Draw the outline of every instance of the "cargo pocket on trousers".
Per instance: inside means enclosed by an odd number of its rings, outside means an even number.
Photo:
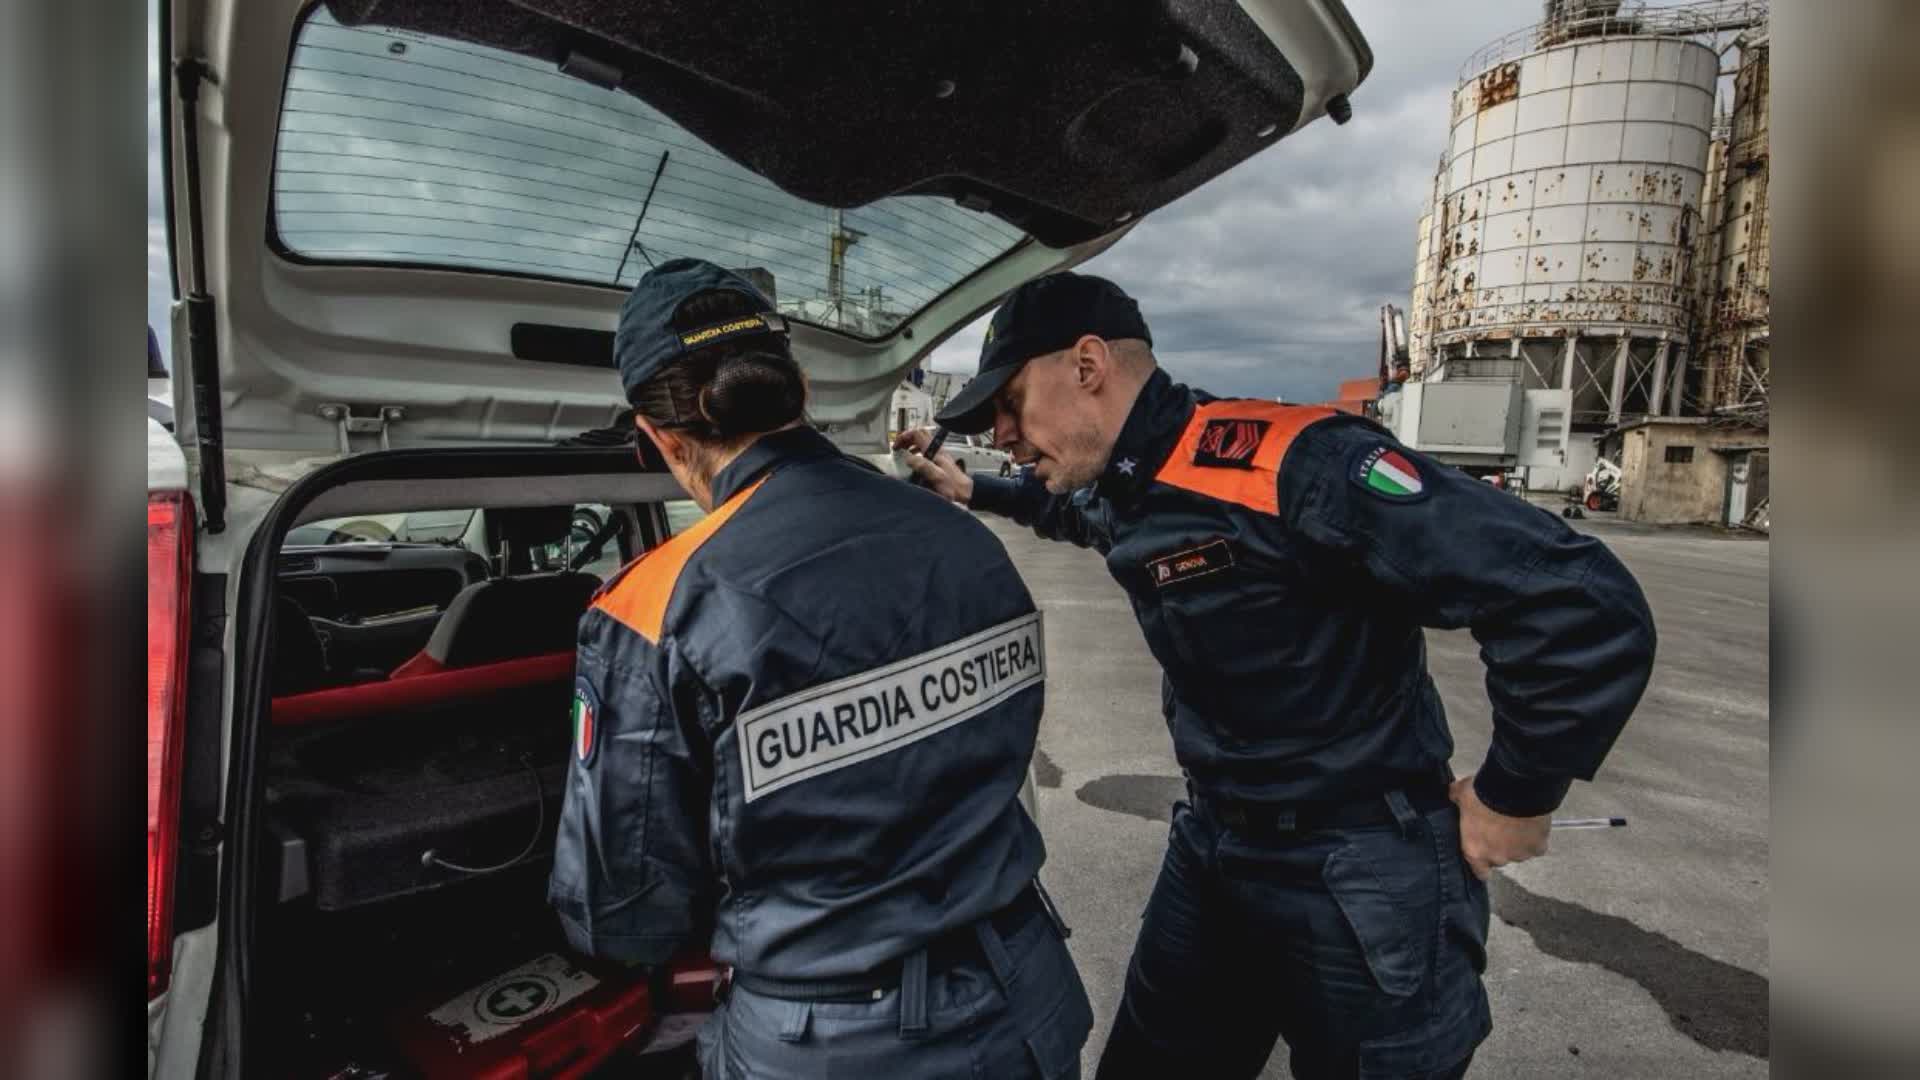
[[[1370,972],[1382,990],[1393,997],[1406,997],[1416,992],[1422,984],[1424,963],[1407,913],[1366,862],[1364,856],[1352,845],[1335,850],[1321,869],[1324,883],[1357,939]],[[1429,922],[1427,934],[1433,933]]]
[[[1077,1076],[1081,1053],[1092,1027],[1091,1005],[1076,976],[1072,986],[1062,997],[1049,1016],[1025,1038],[1026,1047],[1042,1080],[1058,1080],[1062,1077]]]
[[[1358,1051],[1358,1075],[1361,1080],[1414,1080],[1452,1069],[1467,1059],[1490,1032],[1491,1022],[1484,995],[1480,993],[1471,1012],[1464,1017],[1438,1016],[1414,1028],[1361,1042]]]

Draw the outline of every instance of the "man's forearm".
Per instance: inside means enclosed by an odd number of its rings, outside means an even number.
[[[1494,731],[1486,760],[1474,779],[1477,795],[1491,809],[1514,816],[1542,815],[1558,808],[1573,780],[1591,780],[1636,707],[1651,676],[1656,640],[1651,613],[1638,584],[1620,561],[1599,542],[1590,541],[1553,550],[1569,557],[1558,566],[1545,556],[1515,589],[1533,601],[1515,605],[1494,625],[1473,626],[1487,656],[1497,658],[1489,668],[1487,686],[1494,713]]]
[[[972,477],[972,492],[969,503],[971,509],[1002,515],[1031,528],[1042,538],[1071,543],[1079,546],[1103,549],[1104,536],[1070,495],[1053,495],[1029,474],[1018,478],[1003,478],[984,473],[974,473]]]
[[[1496,742],[1474,776],[1474,790],[1483,803],[1497,812],[1513,817],[1528,817],[1547,814],[1558,808],[1565,798],[1574,778],[1566,775],[1550,776],[1533,776],[1509,763]]]
[[[985,472],[971,473],[972,491],[968,506],[973,509],[1018,519],[1021,499],[1021,483],[1018,479],[1004,478]]]

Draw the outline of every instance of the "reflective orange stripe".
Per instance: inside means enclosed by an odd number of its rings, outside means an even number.
[[[1295,437],[1310,424],[1337,414],[1334,410],[1309,406],[1297,406],[1253,400],[1224,400],[1199,405],[1171,455],[1155,477],[1158,482],[1271,514],[1278,514],[1278,475],[1283,458]],[[1195,465],[1194,460],[1202,434],[1210,420],[1240,419],[1266,421],[1268,426],[1248,468]]]
[[[661,636],[665,613],[682,570],[697,550],[735,514],[768,478],[764,476],[687,529],[647,553],[609,590],[592,605],[656,644]]]

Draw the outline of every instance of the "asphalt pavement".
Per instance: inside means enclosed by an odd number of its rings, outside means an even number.
[[[1769,541],[1711,530],[1637,526],[1599,514],[1572,525],[1602,537],[1636,573],[1653,606],[1661,642],[1648,694],[1594,784],[1575,784],[1562,816],[1627,816],[1629,828],[1559,834],[1548,856],[1496,873],[1488,984],[1496,1027],[1478,1054],[1471,1077],[1759,1077],[1768,1075]],[[1117,1004],[1139,916],[1161,861],[1169,807],[1183,789],[1159,707],[1159,674],[1125,599],[1096,553],[1044,540],[1000,518],[984,517],[1015,558],[1047,618],[1048,704],[1037,761],[1041,825],[1050,847],[1044,879],[1075,931],[1070,943],[1094,1003],[1096,1025],[1084,1057],[1089,1076]],[[1430,664],[1448,710],[1456,742],[1455,772],[1471,773],[1487,749],[1489,713],[1476,645],[1465,630],[1428,633]],[[1281,1045],[1262,1076],[1289,1077]],[[1258,971],[1229,972],[1243,985],[1258,985]]]

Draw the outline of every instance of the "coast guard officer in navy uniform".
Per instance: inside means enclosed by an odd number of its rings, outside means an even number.
[[[1045,663],[1040,616],[1000,543],[967,513],[844,455],[804,423],[805,385],[773,306],[744,278],[697,259],[663,263],[640,280],[622,310],[614,351],[638,425],[707,516],[610,579],[581,621],[574,704],[576,760],[569,773],[549,894],[576,949],[634,965],[659,965],[684,948],[705,946],[732,971],[729,989],[699,1041],[707,1077],[1075,1077],[1092,1014],[1061,932],[1034,883],[1045,854],[1037,828],[1018,801],[1041,720]]]
[[[1140,930],[1100,1077],[1254,1077],[1283,1036],[1295,1077],[1460,1077],[1491,1027],[1483,973],[1491,869],[1546,852],[1549,818],[1576,779],[1590,780],[1641,697],[1652,665],[1655,633],[1642,590],[1607,548],[1546,512],[1406,448],[1372,423],[1326,409],[1216,398],[1175,383],[1155,364],[1149,331],[1133,299],[1103,279],[1064,272],[1022,285],[992,317],[978,375],[937,419],[955,432],[988,431],[1030,469],[1018,481],[961,472],[946,455],[911,460],[936,492],[1103,553],[1163,669],[1163,711],[1191,798],[1176,806],[1167,851]],[[1471,777],[1451,779],[1453,742],[1425,658],[1423,627],[1469,629],[1480,645],[1494,728],[1488,756]],[[908,432],[899,445],[925,449],[927,432]]]

